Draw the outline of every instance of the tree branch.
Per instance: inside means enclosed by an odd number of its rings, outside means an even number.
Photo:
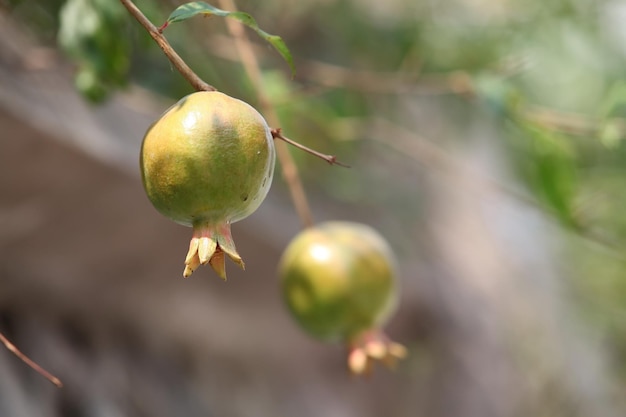
[[[192,86],[196,91],[217,91],[216,88],[202,80],[183,60],[170,45],[166,38],[162,35],[160,30],[153,24],[148,19],[135,5],[131,0],[120,0],[132,16],[145,28],[161,49],[166,56],[174,66]]]
[[[344,167],[349,168],[349,166],[337,160],[336,156],[332,155],[324,154],[307,147],[282,135],[282,131],[279,127],[275,129],[271,129],[272,136],[276,139],[279,139],[297,148],[313,155],[319,158],[324,160],[332,165],[336,165]]]
[[[51,374],[36,363],[23,353],[0,332],[0,341],[4,346],[21,360],[45,378],[47,379],[55,385],[60,388],[64,385],[62,383],[58,378]]]

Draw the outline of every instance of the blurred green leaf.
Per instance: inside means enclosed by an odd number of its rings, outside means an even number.
[[[488,108],[500,116],[505,116],[510,112],[514,112],[518,102],[521,98],[519,97],[520,93],[515,88],[508,80],[499,75],[484,73],[473,78],[473,85],[478,96]]]
[[[611,85],[611,86],[601,102],[599,109],[599,116],[605,118],[609,117],[617,112],[621,110],[624,111],[624,107],[626,107],[626,81],[620,80]]]
[[[527,137],[530,142],[527,148],[529,154],[517,156],[525,159],[525,174],[530,185],[539,197],[551,208],[562,224],[575,229],[579,227],[578,222],[574,215],[574,200],[577,192],[576,165],[572,147],[569,139],[554,131],[540,127],[526,122],[523,126]]]
[[[191,2],[180,6],[171,13],[166,22],[166,26],[172,23],[183,21],[198,15],[228,17],[235,19],[254,30],[257,34],[271,44],[279,53],[283,57],[290,67],[292,74],[292,78],[295,74],[295,67],[292,56],[282,38],[276,35],[272,35],[260,29],[254,18],[248,13],[238,11],[234,12],[225,11],[200,1],[201,2]]]
[[[77,74],[76,84],[79,90],[91,101],[100,101],[104,99],[111,88],[126,85],[129,68],[130,42],[127,36],[122,36],[121,30],[128,21],[128,16],[121,3],[104,0],[68,0],[60,10],[60,26],[58,34],[58,43],[66,53],[78,64],[79,70]]]
[[[619,146],[622,139],[623,134],[622,129],[622,124],[617,121],[613,119],[608,119],[602,126],[600,130],[599,135],[601,141],[607,148],[611,149],[615,149]]]
[[[89,68],[82,68],[77,74],[75,78],[75,85],[80,93],[89,100],[96,103],[104,100],[107,96],[108,92],[107,88],[93,70]]]

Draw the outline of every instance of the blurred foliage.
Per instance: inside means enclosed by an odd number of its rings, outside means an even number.
[[[60,26],[58,36],[58,42],[60,46],[72,59],[76,61],[79,67],[76,77],[76,86],[89,100],[100,101],[104,99],[111,88],[124,85],[128,74],[130,45],[128,38],[125,34],[123,29],[127,27],[129,15],[120,3],[106,0],[68,0],[60,10]]]
[[[172,23],[184,21],[196,16],[211,17],[211,16],[228,17],[232,18],[247,26],[253,30],[262,38],[274,47],[290,66],[293,75],[295,75],[295,68],[291,54],[281,37],[276,35],[272,35],[260,29],[257,23],[253,17],[247,13],[239,11],[228,11],[217,8],[205,2],[197,1],[183,4],[174,10],[168,17],[165,24],[159,30],[164,30],[166,26]]]
[[[274,51],[259,42],[265,87],[278,112],[286,135],[321,151],[336,154],[354,169],[330,172],[319,169],[321,162],[305,154],[293,152],[309,187],[323,190],[339,201],[359,202],[369,209],[394,210],[394,216],[406,223],[420,210],[419,192],[404,172],[409,157],[385,148],[385,138],[370,124],[382,118],[441,146],[465,139],[462,133],[477,119],[496,133],[510,166],[525,188],[545,209],[545,213],[573,235],[568,274],[580,295],[583,311],[606,332],[621,360],[626,359],[626,299],[625,253],[626,243],[626,147],[623,140],[626,133],[626,5],[614,0],[455,0],[444,2],[405,0],[376,1],[334,0],[303,2],[298,0],[240,1],[238,7],[254,16],[260,26],[282,37],[292,52],[298,73],[294,81]],[[130,19],[115,0],[8,0],[10,11],[47,41],[56,39],[77,66],[77,87],[91,99],[102,99],[112,90],[133,83],[175,98],[192,91],[138,24]],[[165,32],[172,45],[201,77],[224,92],[257,104],[256,94],[233,52],[234,48],[220,20],[192,19]],[[182,2],[138,0],[137,4],[157,26]],[[408,116],[415,105],[438,117],[415,120]],[[385,184],[394,184],[409,190],[398,203],[398,193],[391,193]]]

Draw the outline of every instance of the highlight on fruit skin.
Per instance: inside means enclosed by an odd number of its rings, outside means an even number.
[[[282,295],[289,310],[298,324],[311,335],[323,341],[346,343],[348,350],[348,367],[353,374],[365,374],[371,371],[374,362],[380,361],[390,367],[394,367],[398,359],[404,358],[407,353],[405,347],[394,342],[383,333],[382,328],[396,309],[398,294],[395,260],[392,250],[382,236],[369,226],[360,223],[335,221],[323,223],[304,230],[291,241],[282,256],[279,267]]]
[[[231,233],[231,224],[247,217],[257,209],[266,197],[272,182],[275,160],[274,142],[269,128],[263,117],[249,104],[219,92],[202,92],[191,93],[168,109],[147,131],[143,139],[140,157],[140,166],[143,185],[149,200],[160,213],[177,223],[194,228],[185,262],[184,276],[188,277],[201,265],[210,264],[221,278],[226,279],[225,254],[243,269],[244,263],[237,251]]]

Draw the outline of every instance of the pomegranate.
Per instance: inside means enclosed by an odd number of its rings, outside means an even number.
[[[283,298],[297,323],[313,336],[326,341],[339,341],[347,344],[349,349],[348,366],[353,373],[360,374],[369,371],[374,360],[381,360],[390,365],[395,364],[396,359],[404,357],[406,352],[404,347],[388,339],[381,330],[397,305],[397,284],[395,276],[395,260],[391,249],[384,239],[372,228],[363,224],[337,221],[324,223],[303,231],[292,240],[283,254],[279,268]]]
[[[275,153],[272,135],[264,118],[249,104],[219,92],[196,92],[183,98],[165,112],[148,130],[143,139],[140,158],[140,166],[144,188],[150,201],[160,213],[178,223],[193,228],[193,234],[185,261],[184,277],[190,276],[199,265],[209,263],[221,278],[226,279],[225,254],[243,269],[244,263],[237,251],[231,233],[231,224],[247,217],[258,208],[268,193],[272,181],[275,159]]]

